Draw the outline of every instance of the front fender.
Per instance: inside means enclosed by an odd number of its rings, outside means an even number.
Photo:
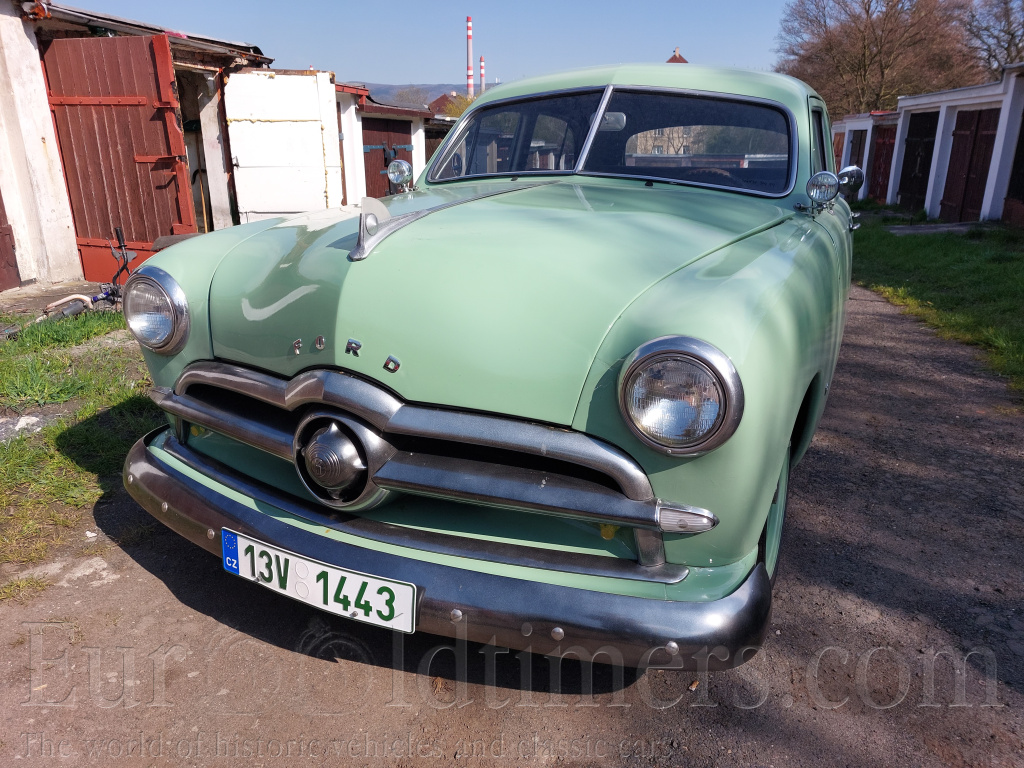
[[[708,566],[736,562],[757,545],[802,403],[812,381],[823,386],[834,365],[842,323],[841,292],[836,290],[838,276],[832,243],[821,228],[799,216],[709,256],[659,282],[627,308],[605,339],[583,391],[572,427],[612,442],[631,454],[649,474],[656,496],[665,500],[705,508],[717,515],[721,523],[712,531],[697,535],[665,535],[666,553],[671,562]],[[669,457],[644,445],[626,428],[617,405],[617,380],[623,359],[642,343],[664,335],[691,336],[715,345],[732,359],[743,383],[746,408],[736,433],[722,446],[706,455],[692,459]],[[814,408],[810,417],[816,421],[821,409]]]

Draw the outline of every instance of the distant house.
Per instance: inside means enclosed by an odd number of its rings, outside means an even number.
[[[939,92],[899,97],[896,113],[848,116],[833,127],[834,146],[843,148],[844,161],[856,156],[855,146],[868,146],[875,155],[864,160],[869,181],[861,192],[911,211],[924,211],[929,217],[950,221],[1003,220],[1024,227],[1024,134],[1021,129],[1024,106],[1024,61],[1005,67],[998,82]],[[891,157],[887,174],[882,160]],[[883,175],[889,177],[886,185],[881,184]]]
[[[672,56],[668,59],[666,63],[683,63],[681,64],[689,63],[679,52],[679,48],[676,47]]]
[[[146,259],[165,238],[215,230],[250,221],[355,203],[363,197],[389,194],[386,164],[396,157],[408,160],[418,174],[426,163],[426,125],[434,117],[430,111],[375,101],[365,85],[337,83],[332,72],[309,70],[272,70],[271,60],[255,45],[186,34],[145,23],[63,6],[56,3],[0,3],[0,291],[32,282],[51,283],[77,279],[108,281],[117,267],[107,244],[121,227],[130,248]]]

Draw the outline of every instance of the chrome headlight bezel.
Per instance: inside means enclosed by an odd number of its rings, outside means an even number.
[[[171,275],[157,267],[143,265],[130,276],[124,285],[122,307],[129,329],[140,345],[158,354],[171,355],[180,351],[187,341],[190,329],[190,315],[187,300],[183,291]],[[150,344],[140,338],[133,329],[127,312],[129,296],[133,286],[144,282],[156,288],[166,299],[172,316],[171,320],[172,328],[171,332],[160,344]]]
[[[716,449],[732,436],[741,421],[744,405],[743,387],[737,371],[729,357],[712,345],[695,338],[680,336],[665,336],[644,343],[624,360],[618,379],[618,398],[620,413],[629,430],[648,447],[673,457],[696,457]],[[637,372],[661,360],[682,357],[704,369],[716,379],[724,398],[724,402],[715,423],[709,432],[689,444],[681,445],[668,445],[655,440],[635,423],[628,408],[626,387]]]

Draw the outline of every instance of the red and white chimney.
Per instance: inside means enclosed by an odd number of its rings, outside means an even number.
[[[480,92],[482,95],[485,91],[486,84],[485,77],[485,63],[484,56],[480,56]]]
[[[467,16],[467,94],[471,99],[474,95],[474,72],[473,63],[472,40],[473,36],[472,29],[472,21],[471,16]]]

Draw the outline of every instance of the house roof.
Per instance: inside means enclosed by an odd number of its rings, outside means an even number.
[[[246,64],[268,65],[274,60],[264,55],[259,47],[251,43],[227,41],[207,36],[181,32],[157,25],[92,11],[80,9],[51,2],[21,2],[23,18],[38,23],[53,21],[89,28],[98,27],[126,35],[142,35],[165,34],[170,38],[172,48],[180,48],[213,54],[226,55],[244,60]]]
[[[679,49],[680,48],[676,47],[672,56],[668,59],[666,63],[690,63],[679,53]]]
[[[385,102],[374,98],[371,93],[366,99],[365,102],[361,100],[359,109],[365,113],[374,114],[385,114],[406,117],[420,117],[427,118],[432,117],[434,113],[425,107],[418,107],[408,104],[394,104]]]
[[[444,93],[429,103],[428,108],[434,115],[443,113],[445,108],[453,101],[452,97],[454,92],[450,93]]]

